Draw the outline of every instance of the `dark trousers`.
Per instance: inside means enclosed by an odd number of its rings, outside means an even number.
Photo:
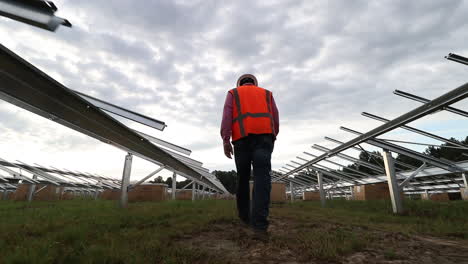
[[[241,220],[252,225],[253,229],[266,230],[268,227],[268,221],[271,186],[271,156],[274,144],[272,134],[252,134],[233,143],[235,160],[238,178],[237,197],[237,207],[239,216]],[[249,184],[251,172],[251,167],[253,167],[253,172],[254,182],[253,186],[252,199],[250,199],[250,191]]]

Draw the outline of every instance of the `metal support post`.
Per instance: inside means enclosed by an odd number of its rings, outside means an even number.
[[[403,205],[399,186],[397,181],[394,160],[389,150],[384,150],[382,154],[384,162],[388,183],[391,198],[393,210],[394,213],[399,214],[403,213]]]
[[[467,173],[465,172],[462,173],[462,178],[464,183],[464,187],[468,189],[468,182]]]
[[[132,163],[132,159],[133,155],[130,153],[128,153],[125,158],[125,160],[122,178],[121,189],[121,193],[120,206],[125,209],[128,205],[128,188],[130,181],[131,169]]]
[[[195,201],[195,199],[196,195],[195,197],[196,191],[196,183],[194,182],[192,182],[192,201]]]
[[[34,196],[35,191],[36,187],[36,184],[34,183],[30,185],[28,195],[28,202],[31,202]],[[37,175],[34,174],[33,176],[33,180],[36,180],[38,178]]]
[[[354,186],[349,187],[350,189],[350,200],[354,200]]]
[[[293,186],[293,182],[290,182],[290,196],[291,202],[294,202],[294,193]]]
[[[427,188],[425,191],[425,197],[428,201],[429,199],[429,194]]]
[[[94,192],[94,199],[97,200],[98,198],[98,193],[99,195],[98,189],[95,189]]]
[[[195,185],[195,200],[198,200],[199,198],[198,194],[199,188],[199,184],[198,183],[194,183]]]
[[[467,173],[465,172],[462,173],[462,178],[464,183],[464,187],[465,188],[461,189],[462,199],[464,200],[468,200],[468,184]]]
[[[7,200],[8,196],[8,191],[6,190],[3,191],[2,200]]]
[[[326,198],[325,193],[323,187],[323,174],[321,172],[317,172],[317,178],[319,186],[319,190],[321,205],[323,207],[325,207],[326,202]]]
[[[177,183],[176,181],[177,175],[175,171],[174,171],[172,179],[172,200],[176,200],[176,183]]]

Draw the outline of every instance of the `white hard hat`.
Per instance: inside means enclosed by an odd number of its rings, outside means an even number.
[[[246,78],[251,78],[253,81],[255,86],[258,86],[258,82],[255,76],[251,74],[244,74],[238,78],[237,83],[237,87],[239,87],[242,80]]]

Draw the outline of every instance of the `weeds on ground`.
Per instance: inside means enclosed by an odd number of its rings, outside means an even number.
[[[307,261],[311,259],[315,259],[327,261],[337,261],[341,256],[350,254],[350,253],[361,250],[368,246],[372,242],[372,238],[366,234],[359,234],[350,229],[341,227],[325,228],[318,227],[314,228],[306,228],[297,226],[297,235],[294,237],[281,237],[275,236],[272,243],[279,248],[287,248],[296,253],[300,261]],[[294,224],[290,227],[294,228]]]
[[[55,202],[14,202],[0,201],[0,263],[214,263],[224,263],[227,259],[211,258],[212,251],[186,247],[178,241],[183,237],[193,234],[203,235],[207,230],[213,232],[223,232],[222,228],[232,228],[237,223],[235,205],[234,201],[171,201],[152,203],[133,203],[126,209],[121,209],[112,201],[74,200]],[[341,257],[366,248],[382,241],[376,241],[376,230],[404,234],[420,234],[468,239],[468,202],[456,202],[404,201],[408,212],[403,216],[392,215],[389,201],[362,202],[358,201],[328,201],[326,208],[321,208],[319,202],[297,202],[271,206],[271,218],[280,222],[272,234],[269,250],[289,249],[300,261],[319,260],[329,262],[337,261]],[[235,230],[228,230],[228,238],[239,244],[246,242]],[[386,259],[392,259],[398,257],[391,251],[384,253]]]
[[[403,215],[393,215],[390,201],[355,201],[333,200],[327,202],[327,208],[321,208],[319,202],[297,202],[278,210],[273,209],[279,216],[288,217],[290,216],[296,219],[309,220],[313,219],[322,221],[345,224],[351,224],[364,227],[369,227],[382,229],[394,232],[400,232],[408,234],[417,234],[448,237],[464,239],[468,239],[468,203],[464,201],[459,201],[441,202],[429,201],[405,200],[404,205],[407,212]]]
[[[73,200],[75,201],[45,202],[0,202],[0,249],[1,263],[156,263],[210,263],[208,254],[175,246],[173,242],[174,238],[188,232],[193,232],[205,226],[215,219],[234,218],[232,203],[224,201],[199,201],[195,203],[187,202],[135,203],[125,210],[117,207],[115,202]]]

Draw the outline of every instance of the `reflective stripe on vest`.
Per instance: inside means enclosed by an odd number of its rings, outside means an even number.
[[[236,106],[237,110],[237,117],[233,118],[233,123],[238,122],[239,126],[240,134],[240,138],[247,136],[244,120],[248,117],[253,118],[269,118],[269,128],[272,134],[275,134],[274,127],[274,123],[272,114],[271,97],[271,92],[262,88],[255,87],[258,89],[262,89],[265,90],[265,97],[267,109],[268,112],[255,113],[247,112],[242,114],[241,102],[239,94],[237,88],[233,89],[232,92]],[[233,140],[237,140],[239,138],[234,138],[234,132],[233,134]],[[251,88],[254,89],[256,88]]]

